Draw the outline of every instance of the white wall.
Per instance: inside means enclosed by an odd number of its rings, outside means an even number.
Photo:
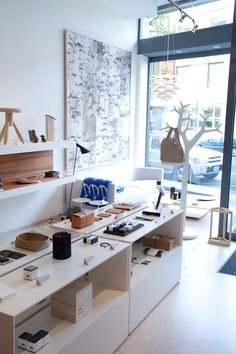
[[[0,0],[0,46],[1,50],[0,59],[0,107],[17,107],[22,109],[21,113],[15,114],[15,121],[24,137],[28,139],[28,129],[36,129],[38,135],[44,133],[44,115],[47,113],[57,118],[56,123],[60,138],[65,138],[64,105],[64,29],[68,29],[89,37],[93,38],[132,52],[131,132],[134,133],[135,111],[136,59],[137,21],[128,19],[115,13],[92,0],[42,0],[38,1],[28,0]],[[55,193],[54,189],[44,193],[40,192],[21,197],[1,201],[0,208],[0,232],[5,232],[12,229],[44,219],[59,212],[64,201],[64,192],[60,189]],[[82,175],[93,175],[97,174],[112,179],[128,179],[129,171],[132,165],[133,157],[133,145],[134,139],[131,135],[131,159],[122,163],[81,172]],[[0,113],[0,129],[4,121],[4,115]],[[64,161],[61,153],[59,157],[62,166]]]

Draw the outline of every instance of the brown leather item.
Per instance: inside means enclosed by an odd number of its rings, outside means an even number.
[[[115,214],[119,214],[123,212],[125,210],[114,208],[110,208],[105,211],[108,213]]]
[[[87,226],[93,224],[94,220],[94,213],[93,211],[85,210],[84,211],[73,214],[71,218],[72,227],[75,228],[82,228]]]
[[[15,246],[21,248],[30,250],[35,251],[35,252],[43,249],[48,247],[50,245],[50,241],[48,236],[45,235],[32,232],[25,232],[27,233],[23,233],[17,236],[15,242]]]
[[[179,137],[179,132],[178,128],[173,128],[171,127],[166,137],[162,140],[160,148],[160,159],[162,162],[171,163],[182,163],[184,160],[184,151],[181,145]]]

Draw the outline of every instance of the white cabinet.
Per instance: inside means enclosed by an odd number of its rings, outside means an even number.
[[[147,260],[151,262],[147,265],[132,263],[132,271],[130,291],[129,331],[130,334],[135,328],[145,317],[178,282],[180,280],[182,251],[182,235],[183,231],[182,218],[182,211],[174,211],[167,215],[159,217],[151,216],[152,221],[140,221],[144,226],[124,237],[110,234],[104,234],[104,228],[96,232],[97,235],[112,239],[114,239],[132,244],[132,257],[135,257],[137,263],[141,263],[142,260]],[[163,251],[161,258],[144,255],[145,246],[142,245],[142,237],[152,233],[164,236],[171,236],[176,239],[174,248],[169,251]],[[130,221],[135,220],[135,216],[142,216],[141,211],[123,221]]]
[[[151,216],[152,221],[138,220],[144,226],[124,237],[105,233],[106,225],[118,219],[113,216],[100,223],[96,221],[91,231],[99,237],[99,241],[93,245],[85,244],[81,239],[76,241],[72,245],[72,257],[66,260],[54,260],[51,253],[46,254],[39,259],[31,260],[30,264],[38,266],[41,272],[48,272],[51,278],[40,287],[34,282],[23,280],[23,268],[21,263],[18,269],[0,277],[0,284],[12,287],[18,291],[17,295],[0,304],[0,354],[23,354],[28,352],[16,347],[16,339],[22,332],[27,331],[35,332],[41,329],[49,331],[51,338],[50,343],[40,350],[40,354],[94,354],[98,352],[104,354],[112,354],[135,328],[180,280],[182,248],[182,212],[175,210],[171,212],[169,208],[169,213],[164,213],[159,217]],[[76,324],[53,317],[50,312],[50,296],[75,280],[85,277],[92,281],[93,287],[93,305],[90,313]],[[144,255],[143,237],[152,233],[164,236],[171,236],[175,238],[175,247],[168,251],[163,251],[161,258]],[[142,216],[143,205],[136,209],[123,214],[119,219],[126,221],[136,220],[135,216]],[[113,250],[109,247],[101,247],[100,242],[110,242],[118,241],[118,247]],[[89,256],[93,257],[89,265],[84,265],[84,259]],[[70,231],[69,226],[66,222],[64,230]],[[151,262],[146,265],[142,264],[143,259]],[[89,229],[84,233],[88,235]],[[130,261],[135,257],[135,262]]]
[[[17,289],[17,295],[0,304],[0,332],[1,354],[14,354],[27,353],[22,349],[16,347],[16,339],[18,335],[25,331],[35,332],[41,329],[50,331],[50,343],[40,350],[40,354],[76,354],[80,353],[87,354],[97,353],[97,347],[102,354],[110,354],[128,337],[128,315],[129,311],[130,263],[131,249],[129,244],[120,242],[117,248],[113,250],[99,246],[103,239],[99,239],[98,243],[91,245],[85,244],[80,240],[72,244],[72,257],[66,260],[54,260],[50,254],[31,263],[39,267],[40,272],[49,272],[50,278],[42,286],[36,285],[36,280],[32,281],[23,280],[23,268],[16,270],[1,278],[1,284]],[[50,316],[50,296],[54,293],[75,280],[85,277],[93,282],[93,304],[91,312],[76,324]],[[84,265],[84,258],[90,256],[94,257],[89,265]]]

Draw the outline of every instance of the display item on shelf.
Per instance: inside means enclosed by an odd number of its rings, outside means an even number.
[[[53,235],[53,258],[62,260],[71,257],[71,234],[67,232],[58,232],[54,234]]]
[[[143,237],[143,244],[144,246],[148,246],[152,248],[165,250],[168,251],[175,247],[176,243],[175,245],[176,239],[173,237],[167,236],[163,236],[152,234],[150,234]]]
[[[98,242],[98,237],[94,235],[91,235],[83,238],[83,242],[89,244],[93,244],[97,242]]]
[[[24,279],[32,281],[33,280],[37,278],[38,276],[38,267],[33,265],[28,265],[27,267],[23,268],[23,275]]]
[[[71,322],[76,323],[81,319],[88,314],[92,307],[92,283],[83,279],[78,279],[72,283],[52,295],[51,306],[51,312],[52,316],[58,317],[67,320]]]
[[[17,236],[15,242],[15,246],[21,248],[29,250],[34,251],[36,252],[48,247],[50,245],[50,241],[48,236],[38,233],[30,232],[26,232]]]
[[[82,228],[87,226],[93,224],[94,220],[94,212],[89,210],[85,210],[74,214],[72,214],[71,219],[71,223],[73,228]]]

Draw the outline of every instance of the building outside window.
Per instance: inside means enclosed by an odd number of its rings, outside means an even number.
[[[201,186],[203,193],[212,188],[212,192],[219,194],[220,190],[221,176],[221,172],[223,160],[223,151],[222,138],[224,135],[225,117],[227,92],[229,61],[229,55],[220,55],[216,56],[203,57],[188,59],[176,60],[168,62],[156,62],[150,63],[150,85],[149,89],[150,103],[150,107],[148,117],[148,124],[149,130],[147,136],[147,144],[146,165],[160,167],[164,168],[166,181],[181,181],[182,175],[182,166],[162,164],[160,160],[160,143],[167,133],[167,123],[171,124],[170,118],[174,107],[178,107],[181,103],[188,106],[185,113],[186,117],[190,117],[190,121],[188,133],[190,139],[195,136],[201,127],[203,122],[203,117],[207,117],[206,125],[206,129],[214,129],[220,126],[220,131],[208,132],[203,135],[199,141],[197,146],[192,149],[190,155],[190,182]],[[209,143],[213,141],[221,141],[221,148],[216,150],[214,145]],[[209,75],[209,67],[214,68]],[[168,81],[164,80],[168,76]],[[217,77],[221,78],[220,82]]]

